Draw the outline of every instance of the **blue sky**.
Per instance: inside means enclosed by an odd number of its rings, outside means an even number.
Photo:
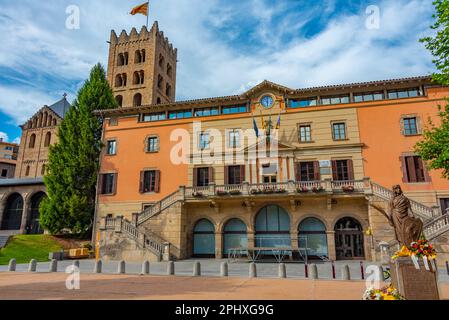
[[[178,50],[177,100],[236,94],[266,79],[295,88],[423,75],[433,72],[432,58],[417,39],[430,33],[433,9],[431,0],[324,0],[320,1],[300,0],[152,0],[150,4],[150,24],[157,19],[160,27]],[[142,4],[145,0],[48,0],[44,1],[26,0],[0,0],[0,33],[3,34],[0,51],[0,136],[15,142],[20,135],[20,126],[41,107],[59,100],[66,91],[72,101],[94,63],[101,62],[106,66],[110,29],[129,31],[134,25],[138,30],[146,21],[145,16],[131,16],[127,14],[134,5]],[[81,10],[79,31],[65,28],[66,9],[70,5],[77,5]],[[380,29],[367,29],[365,23],[367,19],[366,7],[375,4],[380,10]]]

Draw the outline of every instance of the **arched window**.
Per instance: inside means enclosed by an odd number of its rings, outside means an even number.
[[[57,120],[55,119],[53,119],[53,126],[56,126],[57,124]]]
[[[287,212],[282,208],[276,205],[270,205],[261,209],[257,215],[255,220],[256,242],[256,247],[291,247],[290,228],[290,218]]]
[[[115,83],[115,87],[119,87],[123,86],[122,76],[123,75],[120,74],[116,75]]]
[[[15,194],[10,195],[7,200],[5,209],[3,213],[2,221],[1,226],[1,230],[20,230],[23,211],[23,204],[24,204],[22,196],[17,193],[13,193]]]
[[[133,84],[136,85],[143,84],[144,82],[144,71],[135,71],[133,75]]]
[[[124,64],[127,65],[128,65],[129,57],[129,56],[128,52],[125,52],[124,55]]]
[[[215,230],[214,226],[210,221],[206,219],[202,219],[196,223],[193,234],[193,255],[199,257],[215,257]]]
[[[42,234],[43,232],[42,228],[40,226],[39,220],[40,216],[39,209],[42,200],[46,198],[46,194],[43,192],[38,192],[32,196],[30,204],[30,215],[28,219],[27,218],[26,233],[29,234]]]
[[[49,113],[45,112],[43,118],[43,125],[42,125],[43,127],[47,126],[48,114]]]
[[[119,107],[122,107],[123,105],[123,96],[119,95],[115,97],[117,103]]]
[[[52,126],[53,119],[52,115],[49,115],[48,120],[48,126]]]
[[[168,62],[167,67],[167,75],[170,77],[172,77],[172,67]]]
[[[26,167],[25,176],[27,176],[27,178],[30,174],[30,166],[28,166]]]
[[[166,96],[170,97],[171,95],[171,87],[167,82],[166,87]]]
[[[141,52],[140,50],[136,50],[135,55],[135,64],[142,63],[142,57]]]
[[[119,53],[121,54],[118,54],[117,61],[117,66],[123,66],[125,63],[125,58],[123,53]]]
[[[163,77],[160,75],[158,75],[158,82],[157,84],[158,88],[162,90],[163,86]]]
[[[156,104],[158,104],[158,105],[162,103],[161,100],[160,96],[159,98],[158,96]]]
[[[144,70],[140,71],[140,83],[143,84],[144,84],[144,79],[145,79],[144,75],[144,71],[142,71]]]
[[[27,128],[29,129],[32,129],[33,125],[33,123],[31,120],[29,121],[28,122]]]
[[[346,217],[337,221],[335,228],[335,243],[337,259],[341,260],[350,259],[364,259],[364,237],[362,227],[360,223],[355,219],[350,217]]]
[[[159,67],[163,69],[164,67],[165,59],[161,53],[159,56]]]
[[[236,218],[237,219],[232,219],[227,222],[224,228],[223,237],[223,255],[229,255],[233,249],[237,250],[241,250],[244,252],[246,252],[248,246],[247,227],[244,222]]]
[[[133,105],[134,107],[141,106],[142,104],[142,95],[139,93],[138,93],[134,95],[133,101]]]
[[[125,86],[127,85],[127,74],[125,73],[123,74],[122,75],[122,85]]]
[[[307,218],[301,222],[298,228],[298,242],[300,248],[307,248],[307,255],[311,258],[328,257],[328,248],[327,239],[326,228],[323,222],[316,218]]]
[[[29,148],[34,148],[35,146],[36,135],[33,133],[30,137],[29,144]]]
[[[51,141],[51,132],[47,132],[45,138],[44,143],[44,147],[48,147],[50,145]]]
[[[34,119],[33,117],[33,128],[37,128],[37,122],[38,120],[36,116]]]
[[[39,113],[38,120],[38,126],[39,128],[42,127],[43,114],[41,113]]]
[[[146,50],[144,49],[141,50],[142,63],[144,63],[146,60]]]

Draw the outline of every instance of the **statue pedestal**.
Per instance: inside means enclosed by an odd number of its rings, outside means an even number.
[[[420,270],[416,269],[414,264],[410,257],[400,257],[390,262],[390,267],[392,284],[399,292],[402,295],[408,300],[439,300],[438,281],[437,276],[438,278],[437,270],[433,270],[429,262],[430,271],[426,270],[422,259],[419,259]]]

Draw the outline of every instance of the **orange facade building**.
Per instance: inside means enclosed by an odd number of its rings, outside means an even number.
[[[135,260],[185,259],[193,256],[218,258],[240,255],[260,255],[296,259],[360,259],[381,260],[381,246],[395,245],[394,232],[383,215],[371,205],[386,207],[392,196],[391,187],[399,183],[411,201],[413,214],[424,220],[426,236],[439,246],[440,255],[448,250],[449,218],[449,182],[441,177],[441,172],[429,170],[414,150],[430,118],[437,122],[438,105],[444,105],[449,94],[449,88],[433,84],[428,76],[411,78],[299,89],[293,89],[266,81],[239,95],[176,102],[168,96],[157,100],[164,93],[154,81],[161,73],[159,61],[171,61],[171,67],[176,71],[176,61],[170,59],[175,50],[164,40],[167,52],[150,45],[161,36],[156,24],[151,31],[121,35],[120,45],[125,51],[110,50],[108,78],[112,81],[119,73],[123,78],[122,56],[135,56],[136,45],[146,45],[147,63],[135,62],[147,70],[156,70],[149,78],[150,85],[140,93],[149,95],[143,102],[132,99],[136,87],[123,85],[114,91],[123,107],[97,112],[104,120],[104,152],[102,156],[96,213],[96,230],[100,235],[100,251],[103,258]],[[129,73],[137,67],[129,62]],[[176,80],[171,77],[168,85],[174,85]],[[117,42],[114,38],[110,46],[116,48]]]

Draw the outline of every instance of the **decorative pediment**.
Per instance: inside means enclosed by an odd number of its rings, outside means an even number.
[[[240,95],[249,98],[257,98],[261,93],[266,92],[271,92],[275,94],[279,94],[281,95],[288,94],[292,94],[294,93],[294,89],[289,88],[269,81],[268,80],[264,80],[264,81],[260,83],[254,87],[248,90],[242,94]]]
[[[258,142],[249,146],[245,148],[245,152],[255,152],[264,148],[268,151],[271,145],[277,145],[278,149],[278,152],[287,151],[293,151],[297,149],[296,147],[279,141],[279,140],[274,137],[270,137],[270,140],[266,137],[261,137]]]

